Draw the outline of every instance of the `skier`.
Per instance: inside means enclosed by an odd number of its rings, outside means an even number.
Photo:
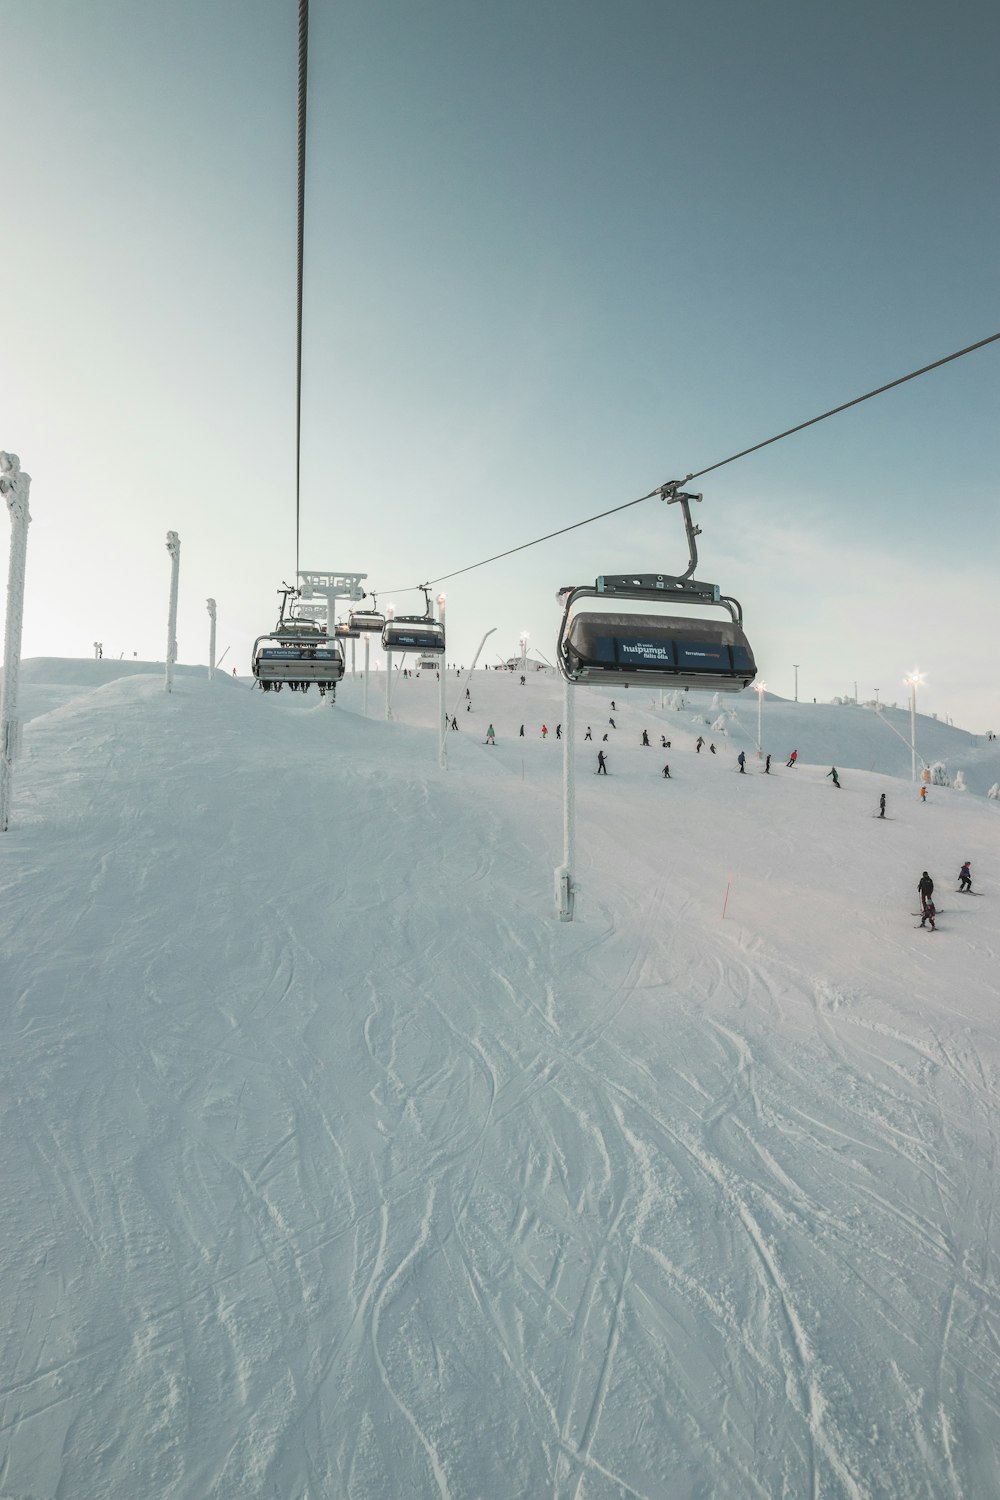
[[[671,742],[667,740],[665,736],[661,734],[661,748],[671,748]]]
[[[519,733],[519,737],[524,737],[525,731],[523,722],[520,727]]]
[[[546,740],[548,732],[547,727],[544,723],[541,727],[541,737]]]
[[[797,750],[793,750],[787,763],[785,764],[789,767],[793,767],[797,759]]]
[[[521,674],[520,679],[520,685],[524,686],[526,681],[525,676]]]
[[[700,751],[704,743],[704,739],[700,735],[696,741],[696,753],[700,753]]]
[[[965,861],[962,866],[958,876],[960,892],[972,893],[972,885],[970,865],[970,861]]]
[[[648,733],[645,729],[642,732],[642,738],[641,742],[643,747],[649,747],[650,743]]]
[[[840,790],[840,784],[836,767],[832,767],[830,772],[826,773],[828,777],[832,777],[834,787]]]
[[[710,753],[714,755],[717,753],[713,742],[709,744]]]
[[[598,751],[598,770],[596,774],[602,774],[607,775],[605,755],[603,751]]]
[[[493,725],[490,724],[487,731],[486,738],[486,744],[495,745],[495,733]]]
[[[884,792],[880,795],[879,804],[880,809],[878,817],[885,818],[886,799],[886,795]]]
[[[738,757],[739,772],[745,775],[745,752],[741,750]]]
[[[607,733],[605,732],[602,738],[604,743],[608,742],[609,737]]]
[[[926,905],[924,906],[919,926],[924,927],[929,922],[931,930],[935,930],[935,923],[936,909],[932,900],[928,899]]]
[[[610,706],[613,713],[616,711],[616,705],[614,700],[611,700]]]
[[[617,728],[613,717],[609,717],[609,723],[612,728]]]
[[[930,902],[933,893],[934,885],[933,881],[925,869],[918,883],[917,889],[921,899],[921,908],[924,912]]]
[[[764,772],[766,774],[770,774],[771,754],[768,754],[766,757]]]
[[[664,778],[672,779],[668,762],[664,766],[662,774]]]
[[[921,785],[920,792],[920,799],[922,803],[925,803],[927,798],[927,789],[926,785]]]
[[[457,719],[453,715],[450,726],[452,730],[457,731],[458,727]]]
[[[471,693],[469,688],[467,685],[465,692],[465,697],[467,700],[471,698]]]
[[[561,741],[561,724],[557,724],[555,734],[556,732],[556,739]]]
[[[591,726],[588,725],[584,737],[585,741],[589,741],[593,739],[592,738]]]

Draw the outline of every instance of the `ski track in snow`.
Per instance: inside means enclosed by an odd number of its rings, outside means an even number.
[[[551,918],[551,868],[559,846],[558,771],[546,745],[499,746],[486,764],[471,736],[451,736],[448,778],[431,767],[428,683],[396,683],[392,726],[330,708],[179,680],[172,700],[141,676],[83,693],[29,725],[4,878],[2,960],[10,978],[4,1123],[21,1214],[2,1240],[9,1281],[0,1386],[0,1495],[326,1498],[540,1496],[558,1500],[978,1496],[1000,1490],[1000,1461],[988,1435],[1000,1416],[1000,1295],[995,1238],[998,1052],[992,1022],[996,922],[987,902],[947,967],[898,929],[909,895],[867,908],[844,946],[845,913],[798,837],[824,789],[809,766],[777,785],[744,784],[690,749],[697,729],[674,717],[672,758],[691,785],[650,788],[616,744],[617,793],[590,781],[581,787],[578,921],[563,927]],[[822,803],[839,862],[854,858],[850,799]],[[514,683],[482,684],[499,728]],[[618,722],[658,728],[658,714],[632,702]],[[790,927],[782,884],[789,865],[797,919]]]

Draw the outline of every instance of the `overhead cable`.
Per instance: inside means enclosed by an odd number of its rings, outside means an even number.
[[[433,586],[595,522],[656,497],[663,497],[671,485],[688,483],[818,423],[999,340],[998,332],[822,413],[697,471],[688,474],[681,480],[662,485],[635,499],[486,558],[478,562],[429,580],[426,586]],[[413,591],[420,584],[380,592],[385,593]]]
[[[308,0],[299,0],[298,15],[298,141],[297,164],[297,285],[296,308],[296,438],[295,495],[295,549],[296,579],[299,571],[302,384],[303,309],[304,228],[306,144],[308,37]]]

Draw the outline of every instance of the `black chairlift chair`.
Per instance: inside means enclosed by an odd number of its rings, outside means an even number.
[[[682,505],[689,546],[689,568],[680,576],[653,574],[599,576],[594,585],[565,588],[558,596],[564,610],[557,645],[557,665],[564,679],[573,684],[649,686],[735,692],[746,688],[756,677],[755,659],[742,626],[742,610],[737,600],[721,594],[718,586],[697,581],[692,575],[697,564],[696,536],[701,532],[691,522],[690,503],[703,497],[681,492],[676,481],[660,490],[663,501]],[[728,611],[728,620],[660,613],[649,606],[695,605],[720,607]],[[615,612],[573,611],[578,600],[586,598],[642,605],[643,609]]]
[[[444,627],[440,622],[433,619],[430,595],[427,588],[423,586],[426,602],[426,610],[423,616],[397,616],[386,620],[382,632],[382,646],[387,651],[402,653],[425,653],[441,657],[445,650],[445,638]]]
[[[325,628],[313,622],[292,616],[285,617],[289,597],[298,597],[298,591],[286,585],[279,592],[282,598],[279,620],[272,633],[256,638],[253,651],[252,672],[259,686],[265,691],[279,691],[286,685],[293,691],[306,691],[314,683],[323,695],[328,691],[335,694],[336,684],[344,677],[345,665],[342,647],[335,641],[330,641]]]

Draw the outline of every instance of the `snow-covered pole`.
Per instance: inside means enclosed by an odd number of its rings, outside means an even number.
[[[555,872],[557,912],[561,921],[573,921],[575,890],[573,873],[575,857],[575,690],[569,680],[564,680],[563,798],[564,810],[564,840],[563,863]]]
[[[520,637],[521,654],[520,661],[520,672],[523,676],[526,672],[527,646],[528,646],[529,632],[523,631]]]
[[[442,653],[439,675],[439,736],[438,759],[439,766],[442,770],[447,769],[447,737],[448,721],[446,713],[446,672],[445,653]],[[437,596],[438,620],[444,633],[446,596],[444,591]]]
[[[387,721],[392,720],[391,701],[392,671],[392,651],[387,649],[386,654],[386,679],[385,702],[385,717]],[[386,610],[386,619],[391,621],[394,617],[395,613],[394,605],[390,604]]]
[[[917,685],[923,681],[923,675],[916,668],[903,681],[910,686],[911,726],[911,780],[916,782],[917,778],[916,723],[916,693]]]
[[[27,539],[27,531],[30,520],[28,501],[31,477],[21,471],[17,455],[0,452],[0,492],[6,500],[12,528],[9,562],[2,697],[0,701],[0,831],[8,831],[13,764],[20,747],[20,725],[17,719],[17,700],[20,663]]]
[[[94,649],[94,659],[97,660],[101,659],[102,655],[102,644],[96,641],[93,643]]]
[[[368,711],[369,673],[369,660],[370,646],[369,635],[366,631],[364,639],[364,666],[363,689],[363,715],[367,717]]]
[[[167,531],[166,545],[171,561],[171,577],[168,616],[168,629],[166,659],[165,688],[167,692],[172,692],[173,670],[177,654],[176,631],[180,543],[178,534],[174,531]]]
[[[351,675],[353,681],[356,676],[356,657],[355,653],[356,641],[352,638],[350,643],[351,655]]]
[[[214,598],[210,598],[205,601],[210,619],[210,631],[208,677],[210,681],[214,678],[216,667],[216,634],[217,606]]]
[[[754,686],[758,696],[758,719],[757,750],[758,758],[761,758],[763,754],[762,745],[762,710],[764,694],[767,685],[763,683],[755,683]]]

